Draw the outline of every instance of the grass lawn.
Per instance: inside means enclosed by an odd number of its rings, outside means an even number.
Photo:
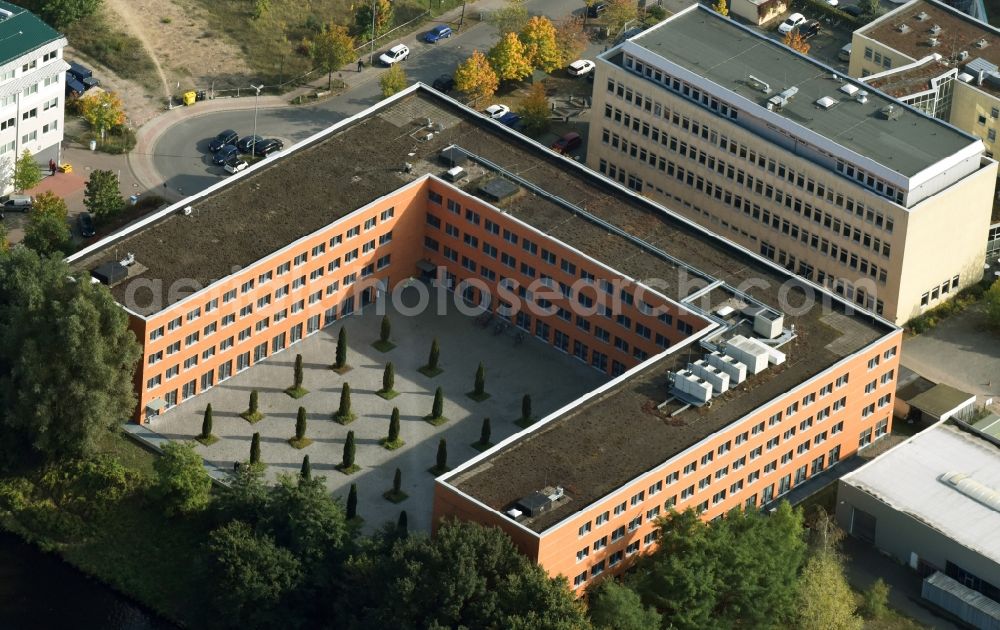
[[[302,449],[309,446],[314,442],[309,437],[305,437],[300,440],[293,437],[288,440],[288,443],[294,448],[298,449]]]
[[[523,429],[526,429],[533,425],[538,419],[534,417],[529,418],[520,418],[514,422],[516,425]]]
[[[397,346],[390,341],[377,340],[370,345],[374,348],[380,352],[385,353],[390,351]]]
[[[483,452],[495,445],[492,442],[484,443],[478,441],[471,444],[471,447],[479,452]]]
[[[338,471],[346,475],[350,475],[355,473],[360,470],[361,470],[361,466],[354,464],[349,467],[345,467],[342,465],[337,465],[336,468]]]
[[[337,422],[342,425],[348,425],[354,421],[357,416],[353,413],[343,416],[336,412],[333,416],[333,420]]]
[[[390,442],[387,438],[380,439],[380,444],[387,450],[396,450],[402,447],[405,443],[403,440],[399,439]]]
[[[67,27],[65,33],[75,48],[112,70],[120,77],[136,81],[152,93],[162,94],[162,86],[152,59],[140,41],[114,22],[112,9],[100,8],[92,16],[76,21]]]
[[[241,419],[242,418],[251,424],[255,424],[260,421],[264,419],[265,415],[257,411],[252,413],[248,410],[240,414]]]
[[[466,396],[476,402],[482,402],[490,398],[492,396],[486,392],[478,393],[474,391],[466,392]]]

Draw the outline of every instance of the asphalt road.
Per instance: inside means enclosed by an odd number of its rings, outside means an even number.
[[[153,163],[167,186],[185,195],[193,194],[215,183],[225,175],[222,169],[212,164],[207,149],[208,141],[224,128],[232,128],[245,136],[254,132],[254,113],[253,109],[233,112],[216,112],[186,119],[173,126],[158,139],[153,147]],[[369,78],[348,91],[314,106],[290,107],[257,111],[256,132],[262,136],[283,139],[286,147],[382,100],[377,72],[368,72]],[[485,50],[492,46],[497,37],[496,30],[488,24],[479,23],[450,38],[434,44],[419,42],[411,48],[410,58],[403,62],[408,79],[429,84],[440,75],[449,73],[475,49]],[[530,13],[559,18],[582,11],[582,0],[528,0],[527,5]],[[592,55],[602,50],[604,45],[594,45],[585,54]]]

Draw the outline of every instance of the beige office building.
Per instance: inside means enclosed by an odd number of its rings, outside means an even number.
[[[601,55],[596,67],[594,109],[586,161],[591,167],[722,235],[901,324],[981,278],[997,167],[980,140],[902,104],[697,4]]]

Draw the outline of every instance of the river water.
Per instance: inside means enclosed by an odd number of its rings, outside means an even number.
[[[174,627],[119,595],[99,582],[92,580],[52,555],[44,553],[11,534],[0,532],[0,628],[7,630],[22,630],[70,628],[113,630],[166,630]]]

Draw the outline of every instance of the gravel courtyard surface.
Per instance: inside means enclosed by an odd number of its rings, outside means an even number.
[[[220,468],[231,469],[234,462],[248,460],[252,433],[260,431],[262,456],[270,480],[282,473],[298,473],[304,455],[309,454],[313,475],[325,476],[328,490],[345,500],[351,483],[358,483],[359,513],[365,520],[364,531],[371,531],[406,509],[410,528],[430,531],[434,477],[427,470],[435,464],[439,438],[447,438],[448,466],[455,467],[478,453],[470,445],[478,440],[483,417],[491,417],[493,444],[520,430],[514,422],[519,416],[524,393],[532,395],[533,415],[540,418],[602,384],[607,376],[531,337],[516,345],[510,329],[497,335],[493,326],[483,327],[456,310],[450,294],[446,314],[436,315],[433,307],[416,316],[405,317],[388,306],[395,348],[383,354],[370,345],[378,338],[381,316],[372,305],[361,314],[345,318],[156,418],[149,428],[172,439],[191,440],[200,432],[204,409],[212,403],[216,443],[209,447],[197,445],[198,453]],[[341,326],[347,328],[350,370],[341,376],[328,368],[334,359],[337,336]],[[351,385],[352,410],[358,418],[346,427],[332,420],[344,381]],[[311,445],[301,450],[290,447],[298,406],[306,407]],[[378,443],[387,434],[392,407],[400,408],[402,448],[389,452]],[[347,476],[337,470],[348,430],[355,431],[357,473]],[[294,359],[297,353],[303,354],[305,396],[295,401],[283,391],[292,384]],[[442,374],[430,379],[416,370],[426,363],[432,338],[440,340]],[[423,420],[431,411],[434,389],[443,387],[445,424],[435,427]],[[402,469],[404,491],[410,497],[397,505],[385,500],[381,494],[391,488],[395,468]],[[465,394],[472,391],[478,362],[485,362],[487,400],[476,403]],[[389,361],[394,362],[396,399],[379,398],[384,366]],[[259,391],[259,407],[265,418],[254,426],[242,419],[252,389]]]

